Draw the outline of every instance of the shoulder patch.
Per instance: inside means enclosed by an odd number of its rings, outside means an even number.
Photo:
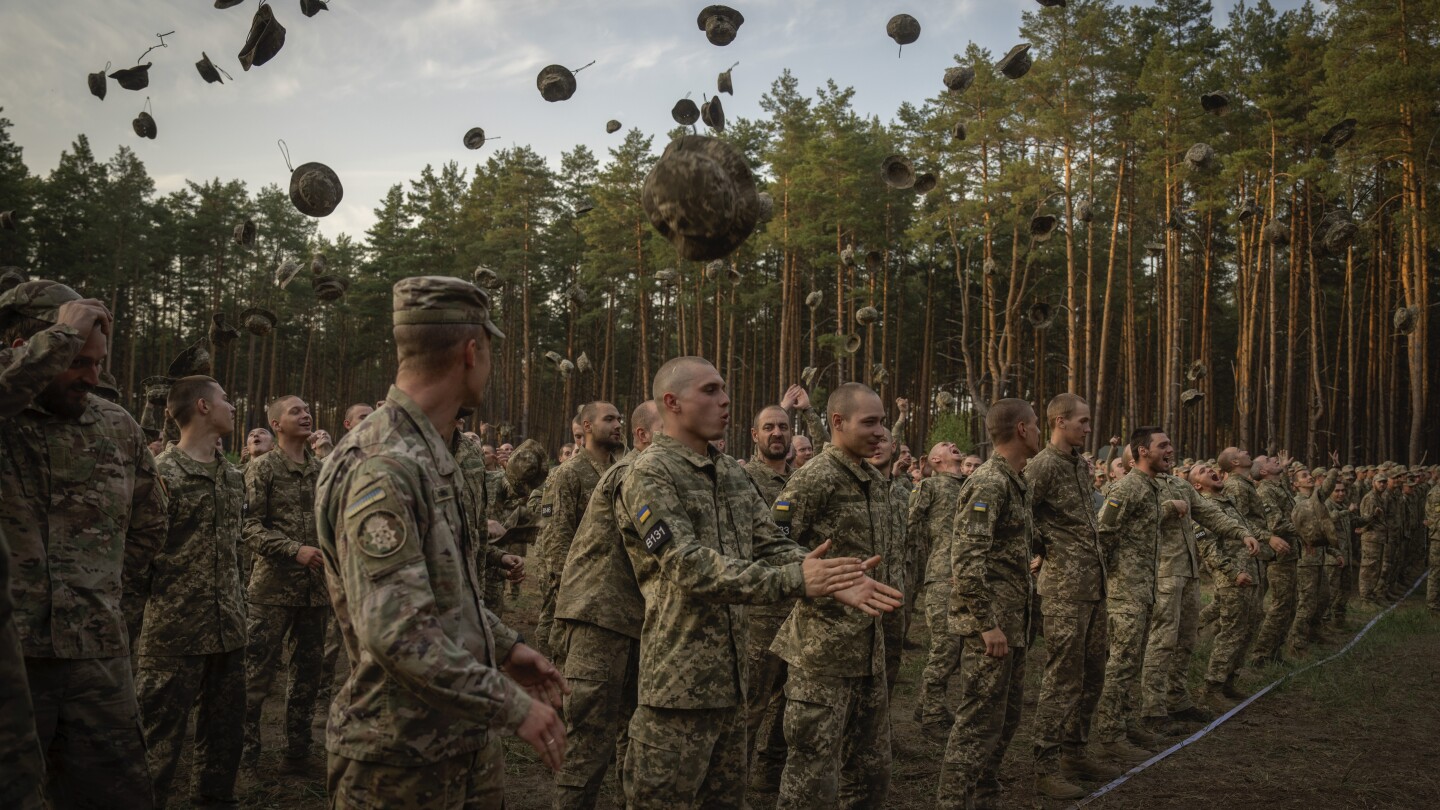
[[[988,512],[988,504],[980,501],[974,501],[972,508],[974,512]]]
[[[787,500],[777,500],[774,506],[774,510],[778,512],[789,512],[791,508],[791,502]]]
[[[673,535],[669,526],[664,520],[660,520],[644,534],[643,540],[646,550],[653,554],[657,554],[665,545],[673,539]]]
[[[343,515],[348,518],[354,516],[367,507],[386,499],[386,493],[383,487],[377,486],[370,489],[350,502]]]
[[[377,511],[366,518],[360,528],[357,544],[364,553],[372,557],[379,558],[389,557],[403,548],[407,539],[407,532],[404,524],[396,514],[386,511]]]
[[[1119,501],[1113,498],[1107,498],[1106,502],[1109,507],[1116,508],[1120,507]]]
[[[643,524],[651,515],[651,511],[648,505],[643,505],[637,512],[635,518],[637,523]]]
[[[541,516],[547,518],[552,517],[554,512],[554,503],[544,503],[541,508]]]

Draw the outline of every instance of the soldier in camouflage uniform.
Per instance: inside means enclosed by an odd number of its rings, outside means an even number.
[[[777,808],[883,807],[888,792],[891,756],[884,620],[829,600],[798,603],[777,634],[772,650],[788,663],[784,728],[788,750]],[[771,508],[779,532],[807,550],[829,541],[837,553],[864,559],[877,557],[895,561],[882,569],[886,583],[903,592],[903,540],[897,534],[897,509],[887,477],[867,461],[886,439],[884,406],[877,394],[863,384],[846,383],[832,393],[826,408],[831,420],[831,443],[802,469],[793,473]]]
[[[331,615],[315,527],[314,492],[321,464],[307,445],[312,423],[307,403],[295,396],[283,396],[270,403],[266,413],[278,439],[276,448],[248,465],[245,471],[246,505],[243,540],[255,557],[248,589],[248,644],[246,652],[246,695],[243,767],[257,769],[261,752],[260,725],[262,707],[286,658],[289,677],[285,717],[286,744],[282,767],[288,771],[304,771],[313,741],[311,728],[321,686],[325,630]]]
[[[46,300],[38,303],[25,292],[6,292],[0,295],[0,333],[6,338],[0,345],[0,419],[8,419],[20,413],[55,377],[65,371],[94,331],[109,335],[112,316],[99,301],[91,299],[62,300],[57,306]],[[0,520],[0,773],[7,775],[0,787],[0,806],[31,810],[44,806],[39,789],[44,776],[44,753],[38,743],[21,641],[15,626],[9,571],[10,549]],[[39,290],[60,294],[60,285]],[[19,347],[10,348],[15,341],[24,341]]]
[[[1360,503],[1359,513],[1363,530],[1361,536],[1361,559],[1358,580],[1358,590],[1360,598],[1371,604],[1378,604],[1382,598],[1383,582],[1382,574],[1385,549],[1389,541],[1388,532],[1390,505],[1387,492],[1389,481],[1387,474],[1379,473],[1371,478],[1371,490],[1365,494]]]
[[[999,802],[998,770],[1019,723],[1023,706],[1024,668],[1027,647],[1032,638],[1032,514],[1028,488],[1020,474],[1026,464],[1040,449],[1043,440],[1034,408],[1020,399],[1002,399],[992,404],[986,415],[986,428],[995,453],[962,484],[950,541],[953,581],[948,630],[958,637],[961,650],[959,701],[943,757],[936,804],[942,810],[997,807]]]
[[[1291,518],[1302,544],[1297,565],[1296,613],[1288,633],[1288,647],[1291,654],[1298,655],[1312,642],[1321,641],[1320,626],[1329,594],[1326,579],[1326,567],[1329,551],[1340,544],[1330,512],[1326,505],[1338,479],[1338,471],[1331,471],[1319,482],[1311,471],[1302,469],[1295,472],[1294,481],[1299,492]]]
[[[892,506],[890,513],[890,531],[896,540],[894,545],[901,564],[889,567],[883,580],[907,594],[905,606],[900,610],[882,616],[882,627],[885,640],[885,672],[887,688],[892,695],[899,676],[905,637],[908,633],[910,609],[914,600],[909,594],[909,573],[916,565],[919,552],[909,541],[906,535],[906,522],[911,486],[907,470],[913,461],[908,452],[896,443],[890,430],[883,428],[882,439],[873,454],[864,459],[887,479]],[[901,422],[905,419],[902,411]]]
[[[476,527],[477,541],[477,568],[482,580],[482,592],[488,592],[492,582],[519,581],[525,577],[524,559],[505,552],[495,541],[504,532],[500,524],[488,518],[487,507],[491,496],[488,490],[490,480],[484,465],[484,457],[479,440],[463,432],[457,427],[451,440],[451,450],[465,484],[467,525]]]
[[[1350,484],[1345,480],[1342,472],[1342,477],[1324,503],[1334,528],[1337,546],[1328,551],[1326,563],[1326,573],[1330,594],[1329,602],[1325,610],[1325,618],[1337,629],[1344,629],[1350,596],[1356,593],[1359,559],[1356,534],[1358,519],[1358,507],[1350,498]]]
[[[91,394],[107,351],[106,330],[91,329],[67,368],[55,375],[26,408],[0,425],[0,529],[8,543],[15,625],[21,642],[40,748],[48,752],[48,798],[58,806],[147,808],[153,804],[129,656],[133,639],[138,635],[150,581],[141,575],[164,540],[166,525],[165,496],[141,428],[123,408]],[[25,339],[56,321],[60,305],[81,297],[67,287],[46,280],[22,283],[0,298],[6,345]]]
[[[594,489],[567,556],[556,601],[555,628],[566,654],[563,672],[573,692],[563,702],[569,750],[563,767],[556,773],[555,810],[586,810],[595,807],[604,776],[612,760],[624,763],[628,746],[627,726],[636,708],[640,641],[645,606],[620,533],[621,519],[615,508],[617,490],[637,456],[649,446],[660,427],[658,410],[649,400],[632,412],[633,450],[604,473]]]
[[[1440,486],[1432,483],[1425,501],[1425,525],[1427,529],[1427,562],[1431,573],[1427,581],[1426,598],[1426,606],[1432,614],[1440,614]]]
[[[193,804],[233,804],[242,743],[245,690],[246,612],[239,563],[244,487],[242,475],[216,449],[216,441],[233,433],[235,409],[218,383],[209,377],[186,377],[176,381],[169,391],[167,410],[180,428],[180,441],[163,452],[155,462],[169,493],[169,527],[167,539],[147,574],[153,584],[137,649],[137,687],[157,808],[172,801],[172,785],[185,740],[187,723],[193,707],[197,718],[191,784]]]
[[[729,402],[723,379],[706,360],[689,356],[669,361],[656,374],[653,389],[665,430],[633,464],[618,492],[615,509],[623,518],[623,539],[645,602],[645,617],[641,632],[638,705],[630,724],[624,780],[628,808],[741,807],[744,803],[747,622],[743,605],[771,603],[802,594],[814,599],[827,594],[872,614],[899,606],[901,594],[862,575],[866,564],[854,558],[824,559],[829,543],[808,554],[779,532],[755,488],[738,463],[714,449],[709,442],[725,434]]]
[[[539,534],[538,547],[545,578],[541,611],[535,631],[537,649],[551,656],[563,669],[563,648],[558,644],[562,639],[552,633],[555,600],[570,547],[591,494],[599,479],[614,461],[614,455],[624,449],[624,430],[620,412],[612,403],[596,401],[583,406],[578,417],[584,440],[574,456],[554,471],[548,480],[540,511],[545,523]]]
[[[917,583],[922,580],[925,615],[930,634],[930,643],[915,709],[916,716],[927,736],[939,741],[947,737],[955,716],[947,705],[946,696],[949,682],[959,663],[959,639],[948,631],[948,619],[951,590],[950,537],[954,527],[960,488],[966,477],[960,472],[965,460],[953,442],[936,443],[928,455],[934,474],[923,480],[909,502],[907,536],[916,544],[927,550],[927,562]]]
[[[1265,597],[1265,613],[1253,642],[1252,663],[1262,666],[1266,661],[1281,660],[1281,647],[1295,619],[1297,567],[1300,538],[1292,520],[1294,499],[1283,482],[1282,464],[1276,457],[1262,457],[1254,459],[1260,480],[1256,487],[1263,509],[1266,529],[1271,535],[1282,538],[1289,548],[1283,552],[1277,550],[1276,559],[1266,566],[1267,589]]]
[[[778,630],[793,608],[795,600],[788,599],[772,604],[751,606],[748,611],[749,633],[747,656],[750,676],[747,699],[747,751],[751,752],[754,760],[750,787],[765,794],[778,791],[787,751],[783,727],[785,699],[786,662],[770,650]],[[751,435],[757,452],[744,466],[767,508],[772,507],[792,471],[786,460],[792,440],[790,419],[783,405],[763,407],[752,422]],[[792,386],[787,397],[799,388]]]
[[[1090,723],[1102,689],[1107,645],[1104,595],[1105,566],[1093,506],[1091,466],[1079,453],[1092,429],[1089,404],[1076,394],[1064,393],[1053,398],[1046,408],[1051,440],[1026,466],[1024,475],[1033,507],[1035,539],[1041,560],[1037,581],[1047,653],[1036,712],[1035,745],[1036,791],[1051,799],[1079,799],[1087,792],[1069,780],[1111,778],[1121,773],[1115,765],[1086,755]]]
[[[503,805],[503,756],[500,733],[518,734],[555,770],[564,762],[565,732],[549,702],[557,704],[566,685],[557,671],[482,605],[476,547],[483,535],[468,525],[462,481],[448,443],[458,407],[478,404],[490,373],[490,336],[501,334],[489,321],[487,294],[471,283],[448,277],[403,278],[392,290],[399,371],[384,405],[341,441],[321,473],[316,495],[318,532],[333,605],[352,668],[331,707],[327,732],[327,786],[331,808],[497,808]]]

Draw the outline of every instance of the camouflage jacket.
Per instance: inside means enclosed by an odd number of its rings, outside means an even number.
[[[1294,506],[1294,497],[1280,480],[1267,478],[1256,486],[1264,511],[1264,525],[1271,534],[1280,537],[1290,545],[1291,550],[1283,554],[1277,554],[1275,562],[1280,563],[1294,562],[1300,554],[1302,543],[1300,536],[1291,518]]]
[[[830,556],[867,559],[879,553],[883,559],[874,574],[886,583],[903,585],[903,541],[896,533],[895,504],[888,479],[867,462],[850,461],[838,445],[831,444],[792,475],[772,507],[772,516],[781,533],[802,547],[811,550],[827,540],[832,541]],[[860,677],[884,674],[884,638],[880,619],[831,599],[800,601],[782,625],[771,648],[781,659],[812,674],[845,677]]]
[[[0,347],[0,417],[10,417],[20,413],[51,380],[68,368],[84,342],[77,330],[68,325],[58,324],[33,336],[22,346],[16,348]]]
[[[553,577],[561,576],[573,540],[593,490],[610,464],[596,462],[588,451],[581,449],[569,460],[551,472],[545,486],[545,493],[540,505],[540,515],[544,522],[538,537],[538,553],[547,572]]]
[[[1383,541],[1387,538],[1389,521],[1388,514],[1390,505],[1385,493],[1372,490],[1364,494],[1360,504],[1359,513],[1364,525],[1362,539],[1374,541]]]
[[[801,420],[806,428],[806,436],[811,440],[813,452],[818,455],[829,442],[829,433],[826,419],[816,408],[810,407],[800,412]]]
[[[1330,550],[1331,556],[1344,561],[1347,565],[1357,563],[1359,556],[1355,547],[1356,538],[1355,534],[1356,528],[1355,522],[1356,512],[1351,511],[1349,501],[1339,503],[1327,498],[1324,503],[1334,530],[1336,545]]]
[[[1159,544],[1160,501],[1163,496],[1160,481],[1136,467],[1115,483],[1107,497],[1098,519],[1100,541],[1107,554],[1107,605],[1112,612],[1147,612],[1155,600],[1156,566]]]
[[[1319,566],[1325,563],[1327,548],[1336,548],[1339,543],[1331,513],[1318,490],[1310,495],[1302,495],[1296,498],[1291,518],[1302,544],[1300,551],[1298,565]]]
[[[903,551],[903,560],[892,560],[892,564],[902,568],[897,572],[882,572],[882,576],[890,575],[889,582],[903,592],[918,590],[918,583],[910,583],[911,577],[918,577],[928,551],[919,546],[920,538],[913,538],[909,536],[907,524],[909,502],[913,492],[908,476],[901,475],[891,479],[889,489],[893,505],[891,512],[894,536],[899,539],[899,546]]]
[[[1203,493],[1202,498],[1219,509],[1229,518],[1260,542],[1259,555],[1252,557],[1243,545],[1230,541],[1224,536],[1214,536],[1202,526],[1195,526],[1196,539],[1216,588],[1236,587],[1235,578],[1240,572],[1248,573],[1253,583],[1259,585],[1261,572],[1259,562],[1274,559],[1274,551],[1259,535],[1264,535],[1263,531],[1258,532],[1244,520],[1233,500],[1226,493]]]
[[[783,475],[775,471],[758,458],[752,458],[743,468],[758,490],[766,508],[771,508],[793,472],[787,464],[786,471]],[[787,599],[771,604],[750,606],[747,615],[751,618],[776,618],[783,619],[789,615],[795,604],[794,599]]]
[[[556,598],[554,618],[587,622],[638,640],[641,636],[645,606],[621,533],[623,512],[617,512],[616,494],[638,454],[632,452],[610,467],[595,486],[569,549]]]
[[[1033,587],[1029,564],[1032,553],[1032,513],[1027,485],[998,451],[966,479],[959,492],[950,545],[953,576],[948,619],[949,632],[965,636],[975,635],[997,627],[1003,631],[1010,646],[1024,647],[1029,641]]]
[[[15,622],[26,657],[98,658],[128,655],[139,633],[144,606],[150,592],[149,572],[152,558],[166,540],[166,497],[142,430],[122,407],[90,394],[80,417],[71,419],[53,415],[36,402],[0,426],[0,526],[10,546],[11,593],[15,603]]]
[[[239,560],[244,488],[242,475],[221,456],[211,465],[196,461],[177,446],[164,450],[155,462],[169,494],[167,538],[151,565],[151,595],[145,606],[144,623],[136,653],[140,655],[175,656],[211,654],[239,649],[246,645],[246,611]]]
[[[778,530],[747,475],[736,460],[710,449],[704,456],[663,434],[634,461],[616,496],[616,513],[624,515],[622,536],[646,605],[641,635],[638,700],[642,706],[693,709],[744,706],[747,677],[748,626],[743,605],[773,603],[805,592],[801,564],[805,553]]]
[[[1157,552],[1157,576],[1177,576],[1195,578],[1199,576],[1202,558],[1212,572],[1220,572],[1216,580],[1229,580],[1232,584],[1235,577],[1245,569],[1235,563],[1236,554],[1249,556],[1242,540],[1251,533],[1244,524],[1232,518],[1215,503],[1204,498],[1187,482],[1172,475],[1163,474],[1156,477],[1160,484],[1161,514]],[[1181,516],[1169,501],[1179,500],[1187,502],[1186,515]],[[1195,531],[1197,524],[1202,531]]]
[[[321,464],[308,447],[304,451],[306,460],[298,464],[290,460],[279,446],[247,465],[244,475],[246,496],[243,536],[246,547],[254,554],[253,568],[247,591],[248,601],[253,604],[319,607],[329,605],[324,573],[300,564],[295,558],[302,545],[318,547],[315,522],[315,488]]]
[[[951,575],[950,552],[950,538],[955,525],[955,517],[960,489],[966,478],[956,473],[940,472],[922,480],[908,503],[907,533],[912,542],[918,543],[927,554],[923,583],[940,582],[950,583]]]
[[[465,436],[462,432],[457,430],[453,435],[451,448],[458,470],[464,481],[463,494],[467,525],[473,528],[476,539],[475,547],[483,594],[485,581],[493,577],[504,577],[498,570],[505,553],[489,535],[488,520],[488,509],[493,496],[491,492],[494,479],[485,471],[484,460],[479,441]],[[503,473],[498,477],[503,481]]]
[[[497,668],[519,638],[484,607],[472,530],[463,509],[463,481],[450,450],[424,412],[401,390],[392,386],[385,405],[342,439],[324,465],[317,487],[317,528],[334,610],[352,670],[331,704],[326,750],[347,758],[398,765],[432,763],[483,748],[493,732],[516,730],[529,710],[531,697]]]
[[[1228,475],[1225,480],[1222,491],[1231,499],[1246,525],[1254,531],[1266,535],[1260,539],[1267,542],[1271,534],[1265,514],[1265,509],[1254,481],[1246,476],[1237,473]]]
[[[1030,491],[1036,540],[1044,560],[1037,579],[1037,591],[1043,597],[1080,601],[1098,601],[1104,597],[1105,566],[1099,543],[1091,474],[1082,457],[1076,452],[1063,453],[1048,443],[1025,467],[1024,476]]]
[[[1435,486],[1428,492],[1425,503],[1425,518],[1428,537],[1430,541],[1435,542],[1440,541],[1440,486]],[[1432,572],[1432,576],[1437,575]]]

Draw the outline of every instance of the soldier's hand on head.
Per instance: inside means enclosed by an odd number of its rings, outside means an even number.
[[[543,763],[553,771],[557,771],[563,766],[566,741],[564,725],[553,708],[539,699],[532,701],[529,711],[517,730],[517,735],[532,747],[539,755]]]
[[[910,403],[908,399],[904,398],[896,398],[896,406],[898,411],[902,416],[908,414],[910,409]]]
[[[1002,658],[1008,655],[1009,650],[1008,641],[1005,634],[998,626],[989,630],[981,633],[981,639],[985,646],[985,655],[994,658]]]
[[[802,411],[810,409],[812,405],[808,392],[801,385],[795,385],[791,387],[795,391],[794,402],[794,408]]]
[[[1259,542],[1256,538],[1249,536],[1245,536],[1242,541],[1249,553],[1249,556],[1254,557],[1260,553],[1260,546]]]
[[[525,571],[524,559],[517,555],[505,554],[500,559],[500,566],[504,574],[506,580],[513,583],[522,583],[526,576]]]
[[[1289,552],[1291,547],[1284,539],[1278,536],[1270,536],[1268,543],[1273,550],[1278,554],[1283,554]]]
[[[796,405],[796,392],[800,390],[800,386],[796,384],[791,384],[782,397],[779,404],[781,408],[787,411],[791,411],[795,409]]]
[[[542,654],[522,642],[514,645],[501,666],[502,671],[539,701],[543,701],[557,708],[562,705],[563,697],[571,692],[570,687],[556,667]]]
[[[74,328],[83,336],[88,336],[93,328],[99,327],[106,336],[111,335],[112,315],[103,303],[96,299],[82,299],[65,302],[58,308],[57,323],[69,325]]]
[[[830,594],[835,600],[860,610],[870,616],[878,616],[883,612],[887,613],[895,610],[903,604],[903,593],[869,577],[865,576],[850,586],[836,591]],[[871,560],[878,562],[878,556]]]
[[[824,558],[832,544],[830,540],[826,540],[805,556],[801,566],[807,598],[815,598],[828,595],[839,589],[847,587],[863,576],[867,567],[860,559],[851,557],[828,559]]]
[[[1240,572],[1235,578],[1235,582],[1236,586],[1244,587],[1247,586],[1252,586],[1254,583],[1250,576],[1247,572]]]
[[[298,563],[313,570],[319,570],[323,569],[323,557],[319,549],[311,546],[302,545],[299,550],[295,558]]]

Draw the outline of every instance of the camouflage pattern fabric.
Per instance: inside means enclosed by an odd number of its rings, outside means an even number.
[[[588,451],[580,450],[576,455],[553,471],[546,483],[546,490],[539,509],[544,523],[537,540],[539,556],[542,563],[542,605],[535,632],[536,648],[555,659],[557,666],[563,663],[563,655],[553,655],[558,648],[551,637],[556,596],[570,548],[592,492],[609,465],[596,462]]]
[[[1378,590],[1382,584],[1383,559],[1388,538],[1386,511],[1388,507],[1384,494],[1372,490],[1363,496],[1358,510],[1365,527],[1361,535],[1361,554],[1358,581],[1359,596],[1363,599],[1374,601],[1379,598]]]
[[[1238,472],[1227,474],[1224,483],[1222,492],[1231,499],[1244,524],[1251,527],[1257,532],[1270,532],[1269,523],[1266,517],[1265,510],[1254,481],[1247,476]],[[1268,536],[1257,538],[1268,542]]]
[[[908,538],[906,522],[910,490],[903,476],[892,479],[889,490],[892,503],[890,514],[892,536],[898,538],[898,547],[903,550],[900,571],[891,572],[890,583],[897,584],[904,596],[900,609],[882,615],[881,619],[885,645],[885,666],[886,682],[892,694],[899,677],[905,640],[910,626],[912,611],[918,596],[920,571],[923,558],[920,549]]]
[[[1206,669],[1205,681],[1219,688],[1233,678],[1244,661],[1262,614],[1259,559],[1274,556],[1268,544],[1262,542],[1260,558],[1250,557],[1245,548],[1226,541],[1225,537],[1216,537],[1208,545],[1214,548],[1215,556],[1207,556],[1205,560],[1215,587],[1215,599],[1207,608],[1215,613],[1216,631]],[[1249,528],[1253,534],[1263,534],[1246,524],[1232,498],[1224,493],[1207,493],[1202,496],[1220,509],[1234,521]],[[1244,587],[1233,584],[1239,571],[1249,574],[1254,584]],[[1197,532],[1197,537],[1209,537],[1203,528]],[[1228,569],[1221,564],[1222,557],[1232,564]]]
[[[1426,604],[1429,610],[1440,613],[1440,486],[1434,486],[1428,494],[1425,503],[1425,519],[1428,525],[1428,549],[1427,562],[1431,569],[1431,575],[1427,581]]]
[[[501,810],[504,806],[504,752],[499,738],[491,737],[480,750],[457,754],[436,762],[412,766],[351,759],[332,753],[327,757],[327,788],[329,807],[348,810]]]
[[[640,640],[644,617],[645,606],[622,535],[622,527],[628,522],[618,510],[617,492],[638,454],[631,453],[607,470],[594,489],[570,547],[556,601],[555,619],[584,621],[636,640]]]
[[[323,572],[301,565],[296,558],[301,546],[318,547],[315,524],[315,488],[321,465],[318,458],[306,447],[303,462],[292,462],[279,446],[252,462],[245,469],[246,509],[243,533],[245,543],[255,555],[247,596],[251,604],[321,607],[329,604]]]
[[[628,725],[635,710],[639,660],[639,643],[636,639],[587,622],[558,619],[555,627],[566,636],[561,645],[566,651],[563,674],[573,690],[564,700],[567,747],[564,764],[555,777],[556,787],[553,807],[557,810],[589,810],[595,807],[605,775],[612,761],[624,762],[628,748]]]
[[[734,708],[670,709],[641,704],[637,707],[629,726],[630,742],[624,765],[624,784],[627,810],[673,810],[677,808],[704,808],[708,810],[740,810],[745,807],[744,715]]]
[[[1036,538],[1044,560],[1036,584],[1038,593],[1043,597],[1057,597],[1074,601],[1097,601],[1105,597],[1105,561],[1099,544],[1097,520],[1093,505],[1091,474],[1085,461],[1076,452],[1062,453],[1052,445],[1048,445],[1025,465],[1024,477],[1031,490]]]
[[[334,609],[352,668],[331,706],[326,739],[333,799],[344,790],[362,807],[365,786],[416,776],[436,779],[437,765],[480,752],[486,753],[464,778],[468,796],[491,789],[487,773],[501,769],[496,733],[514,733],[529,710],[531,697],[496,668],[519,638],[482,605],[474,541],[466,524],[460,490],[464,485],[452,455],[424,412],[401,389],[391,386],[385,405],[339,442],[321,471],[316,497],[318,534]]]
[[[917,702],[917,710],[922,723],[945,718],[948,711],[944,706],[949,680],[959,662],[959,639],[948,632],[948,615],[950,592],[950,535],[954,527],[960,489],[965,477],[952,473],[940,472],[921,481],[909,503],[906,535],[928,551],[922,575],[915,581],[924,583],[923,602],[930,639]]]
[[[244,649],[197,655],[171,656],[140,655],[137,660],[136,685],[141,712],[146,752],[157,808],[163,808],[174,801],[173,782],[185,742],[187,722],[195,708],[195,722],[190,796],[203,802],[236,804],[235,785],[241,760],[245,701]]]
[[[490,539],[488,529],[489,511],[494,495],[491,491],[491,479],[487,474],[481,442],[457,430],[452,437],[451,451],[464,482],[465,504],[467,525],[475,527],[477,538],[477,569],[483,581],[482,590],[487,593],[492,581],[503,582],[505,577],[500,562],[506,552]],[[491,607],[492,612],[498,613],[498,608]]]
[[[8,346],[0,347],[0,417],[7,418],[18,414],[58,375],[68,368],[85,341],[76,329],[68,325],[57,324],[34,335],[22,346],[14,348]]]
[[[794,668],[785,686],[786,700],[784,731],[790,752],[782,774],[777,808],[885,808],[891,776],[891,749],[888,687],[883,676],[845,677],[813,674],[804,668]]]
[[[1156,596],[1156,563],[1159,541],[1161,482],[1136,467],[1112,485],[1098,517],[1099,538],[1108,556],[1106,592],[1108,654],[1103,685],[1092,728],[1092,737],[1097,743],[1107,744],[1124,740],[1129,729],[1138,723],[1140,704],[1139,691],[1150,612]]]
[[[1329,486],[1318,486],[1311,495],[1298,497],[1291,518],[1303,543],[1297,564],[1296,597],[1296,611],[1288,635],[1291,646],[1299,650],[1310,642],[1319,640],[1318,634],[1326,603],[1329,597],[1325,567],[1328,550],[1339,546],[1340,538],[1336,535],[1334,522],[1326,503],[1337,473],[1333,470],[1327,477]]]
[[[948,719],[950,713],[947,703],[947,694],[951,679],[959,664],[961,639],[948,630],[948,621],[952,588],[948,582],[934,582],[926,585],[923,593],[927,625],[930,629],[930,645],[921,677],[921,683],[917,699],[917,714],[922,725]]]
[[[288,671],[285,718],[286,758],[300,758],[308,755],[312,741],[311,729],[323,679],[323,648],[326,625],[331,621],[329,609],[321,608],[253,604],[249,606],[248,644],[245,657],[246,691],[244,734],[244,764],[248,769],[257,767],[261,749],[260,724],[264,700],[269,696],[282,666]]]
[[[1097,743],[1106,744],[1123,741],[1130,730],[1138,725],[1140,704],[1139,689],[1148,631],[1149,607],[1133,602],[1120,602],[1112,601],[1107,604],[1107,635],[1109,646],[1109,656],[1106,661],[1105,678],[1092,729],[1092,737]]]
[[[1157,597],[1152,609],[1141,677],[1143,717],[1165,717],[1171,713],[1194,707],[1185,682],[1198,630],[1199,600],[1198,580],[1194,577],[1158,576],[1157,581]]]
[[[1266,566],[1267,590],[1265,596],[1264,617],[1254,639],[1252,658],[1257,661],[1268,660],[1278,655],[1296,615],[1296,566],[1299,555],[1303,552],[1303,541],[1292,520],[1295,499],[1278,479],[1266,479],[1256,487],[1264,510],[1266,528],[1269,532],[1284,539],[1291,547],[1289,552],[1277,555],[1275,561]]]
[[[747,750],[754,758],[750,783],[763,792],[772,793],[778,790],[787,752],[783,727],[785,702],[784,691],[788,664],[770,649],[781,626],[793,608],[796,600],[787,599],[772,605],[756,605],[748,608],[749,634],[747,654],[749,677],[747,697]],[[743,466],[767,507],[772,507],[792,472],[787,464],[784,474],[777,472],[758,458],[753,458]]]
[[[984,644],[977,633],[963,637],[959,683],[959,698],[955,718],[942,760],[936,807],[948,809],[998,807],[999,788],[998,771],[1020,721],[1023,702],[1026,647],[1012,647],[1003,659],[985,656]]]

